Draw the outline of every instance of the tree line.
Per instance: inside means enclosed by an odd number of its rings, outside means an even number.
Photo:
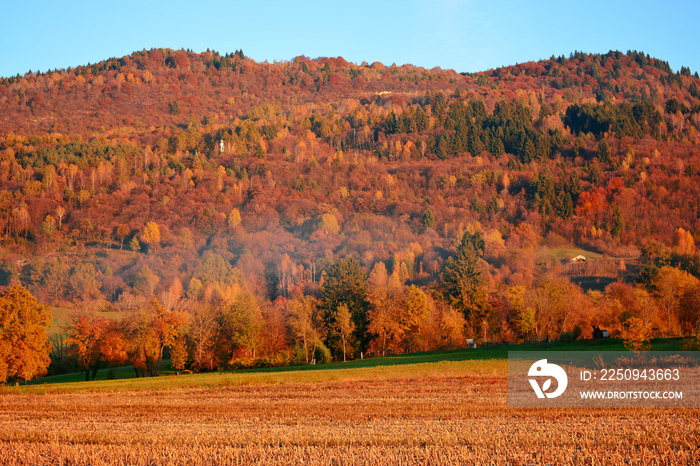
[[[395,266],[390,273],[381,261],[367,274],[353,257],[336,260],[325,269],[316,292],[300,292],[268,302],[236,283],[195,301],[196,284],[185,292],[174,288],[169,296],[124,302],[116,315],[105,316],[96,311],[75,312],[49,342],[45,331],[51,323],[51,313],[22,286],[11,287],[0,294],[0,380],[26,380],[47,372],[56,373],[78,369],[84,371],[86,380],[94,379],[99,368],[131,365],[137,377],[158,376],[166,358],[175,371],[207,371],[341,361],[363,357],[465,347],[468,337],[480,343],[592,338],[594,328],[607,328],[613,337],[623,338],[631,349],[645,349],[653,336],[698,335],[700,324],[700,280],[686,270],[698,263],[697,256],[649,248],[645,253],[656,257],[636,284],[615,281],[603,291],[586,291],[563,276],[547,274],[529,288],[519,285],[494,288],[484,273],[484,241],[480,233],[466,232],[441,270],[439,285],[424,287],[406,283],[405,271]]]

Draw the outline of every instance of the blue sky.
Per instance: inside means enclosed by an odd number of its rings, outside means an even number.
[[[0,0],[4,20],[0,32],[0,76],[12,76],[26,72],[82,65],[155,47],[187,48],[200,53],[208,48],[224,53],[240,49],[257,61],[283,61],[302,54],[310,57],[341,56],[354,63],[379,61],[388,65],[408,63],[429,68],[437,66],[472,72],[570,53],[575,50],[602,54],[610,50],[640,50],[668,62],[675,71],[688,65],[693,72],[700,71],[699,33],[700,1],[638,1],[617,0],[576,2],[541,0],[471,1],[467,0],[337,1],[330,0],[186,1],[34,1]]]

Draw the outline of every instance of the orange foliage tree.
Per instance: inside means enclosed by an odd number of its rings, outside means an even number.
[[[69,336],[67,342],[73,345],[77,353],[79,362],[83,367],[85,371],[85,380],[90,381],[90,371],[93,370],[93,380],[94,380],[101,357],[101,348],[103,345],[103,337],[108,324],[105,318],[90,314],[83,314],[81,315],[74,315],[71,319],[72,321],[68,331]]]
[[[7,291],[0,293],[0,382],[4,382],[11,377],[17,381],[21,378],[27,380],[45,372],[50,362],[49,354],[50,348],[45,330],[52,322],[51,312],[46,306],[39,304],[36,298],[25,288],[21,286],[13,286]]]
[[[165,348],[172,348],[184,333],[187,322],[187,316],[181,312],[165,310],[158,300],[154,298],[144,305],[140,306],[128,313],[121,322],[121,331],[127,343],[125,350],[129,361],[134,368],[138,376],[155,376],[159,374]]]

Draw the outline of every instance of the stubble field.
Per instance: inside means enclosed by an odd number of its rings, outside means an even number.
[[[694,410],[510,410],[507,405],[505,361],[466,361],[327,371],[283,372],[272,374],[211,374],[200,376],[162,377],[155,380],[120,381],[6,389],[0,394],[0,464],[25,465],[268,464],[632,464],[700,464],[700,413]]]

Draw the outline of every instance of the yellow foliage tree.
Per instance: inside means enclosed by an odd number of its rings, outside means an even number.
[[[161,237],[160,231],[157,223],[153,222],[148,222],[141,237],[141,241],[147,244],[152,248],[160,243]]]
[[[422,331],[427,317],[430,312],[430,303],[427,294],[416,286],[412,285],[408,290],[406,296],[406,300],[404,306],[404,312],[401,319],[401,323],[405,332],[408,337],[405,342],[409,351],[415,342],[416,338]]]
[[[387,349],[397,349],[398,343],[404,338],[404,327],[401,323],[405,294],[397,273],[392,277],[388,275],[385,264],[380,261],[374,267],[370,275],[367,286],[367,295],[370,306],[369,315],[370,319],[369,330],[376,335],[378,352],[385,356]]]
[[[180,337],[175,340],[171,348],[171,363],[172,367],[176,370],[178,374],[185,369],[189,355],[187,349],[186,341],[184,337]]]
[[[318,230],[326,234],[331,233],[339,233],[340,227],[338,221],[335,215],[328,213],[324,213],[321,217],[319,223]]]
[[[464,338],[464,329],[466,321],[462,313],[445,303],[445,306],[442,310],[440,321],[440,328],[441,334],[444,340],[449,342],[449,349],[455,349],[455,342],[462,342]]]
[[[338,306],[335,318],[334,331],[341,339],[343,347],[343,361],[346,362],[347,340],[355,329],[351,314],[347,304],[342,303]]]
[[[240,212],[237,208],[233,208],[228,217],[228,224],[229,228],[234,228],[238,226],[241,222],[242,220]]]
[[[299,295],[288,302],[287,309],[289,317],[289,325],[293,336],[303,348],[306,362],[308,364],[315,353],[317,341],[318,343],[320,336],[317,323],[318,317],[317,301],[312,296]]]
[[[666,336],[672,335],[678,331],[675,325],[680,309],[683,296],[686,291],[700,286],[699,280],[686,272],[670,266],[664,266],[659,271],[653,281],[653,285],[655,290],[654,295],[659,306],[666,315]]]
[[[624,345],[629,349],[633,351],[644,351],[649,349],[652,332],[651,325],[646,323],[641,319],[637,317],[630,317],[625,323],[621,332],[621,335],[624,341]]]

